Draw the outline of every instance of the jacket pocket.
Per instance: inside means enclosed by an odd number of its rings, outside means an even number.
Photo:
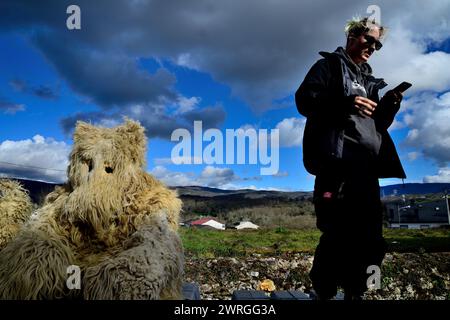
[[[303,158],[305,166],[308,172],[317,175],[324,171],[334,163],[336,159],[342,159],[344,139],[344,134],[343,130],[335,127],[328,123],[321,123],[319,119],[308,119],[305,128],[303,144]]]
[[[323,232],[332,232],[340,230],[339,224],[342,219],[341,212],[343,208],[343,189],[344,183],[342,179],[331,177],[316,177],[316,182],[313,200],[315,208],[316,218],[316,227]]]

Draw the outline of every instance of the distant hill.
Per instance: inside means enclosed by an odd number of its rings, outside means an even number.
[[[314,207],[312,201],[312,192],[296,191],[292,192],[244,189],[236,190],[224,190],[216,188],[195,186],[171,187],[177,191],[183,203],[183,208],[180,220],[184,221],[204,216],[212,216],[231,224],[244,220],[248,220],[262,227],[282,226],[292,228],[311,228],[315,227]],[[450,189],[450,183],[408,183],[385,186],[381,188],[381,194],[387,197],[383,200],[392,200],[394,195],[414,195],[438,194]],[[33,202],[41,204],[45,196],[55,188],[56,184],[26,180],[19,180],[29,192]]]
[[[180,196],[193,196],[212,197],[239,193],[246,192],[243,190],[225,190],[216,188],[196,186],[184,186],[182,187],[172,187],[174,188],[171,188],[176,190]],[[249,191],[251,190],[247,190],[245,191]]]
[[[54,188],[59,184],[50,183],[39,181],[30,180],[22,179],[13,179],[20,182],[23,186],[23,187],[29,191],[29,194],[33,202],[36,203],[41,204],[41,203],[47,194],[54,190]]]
[[[228,197],[254,199],[269,197],[270,198],[276,198],[297,199],[312,196],[312,192],[298,191],[289,192],[283,191],[261,190],[244,189],[232,190],[225,190],[216,188],[196,186],[186,186],[182,187],[176,187],[172,188],[175,189],[181,197]]]
[[[285,191],[253,190],[249,189],[229,190],[224,190],[215,188],[195,186],[189,186],[185,187],[174,187],[178,192],[180,196],[219,197],[230,196],[238,198],[247,198],[252,199],[268,197],[271,198],[284,198],[297,199],[312,196],[312,192],[300,191],[287,192]],[[403,184],[395,184],[381,187],[381,196],[397,195],[422,194],[443,193],[447,190],[450,194],[450,183],[407,183]]]
[[[246,189],[232,190],[225,190],[216,188],[196,186],[184,186],[182,187],[172,187],[177,191],[181,198],[187,199],[214,198],[214,200],[227,201],[238,200],[242,201],[249,200],[278,199],[282,201],[295,200],[293,201],[303,200],[312,196],[312,192],[298,191],[289,192],[281,191],[257,190]],[[381,196],[397,195],[443,193],[447,189],[450,193],[450,183],[405,183],[385,186],[381,187]],[[43,197],[54,189],[57,184],[21,179],[14,179],[21,182],[27,190],[29,190],[30,196],[34,202],[39,202]]]
[[[440,193],[444,193],[447,189],[450,193],[450,183],[406,183],[404,184],[398,184],[385,186],[381,187],[381,195],[384,196],[396,195],[425,194]]]

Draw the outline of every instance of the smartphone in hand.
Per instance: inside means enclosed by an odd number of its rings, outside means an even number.
[[[393,91],[399,92],[402,93],[411,87],[412,85],[411,83],[407,82],[403,81],[405,82],[403,82],[393,89]]]

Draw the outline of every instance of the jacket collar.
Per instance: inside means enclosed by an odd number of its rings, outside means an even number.
[[[345,62],[348,66],[354,70],[358,69],[359,71],[367,76],[372,74],[372,70],[371,66],[367,63],[363,63],[358,65],[354,63],[348,55],[343,47],[338,47],[335,51],[331,53],[325,52],[319,52],[319,54],[325,57],[329,55],[333,55],[337,56]]]
[[[384,88],[387,84],[383,78],[375,78],[372,74],[372,70],[371,66],[367,63],[363,63],[359,65],[355,64],[350,58],[343,47],[339,47],[333,52],[328,52],[322,51],[318,53],[325,58],[329,58],[336,57],[343,60],[347,65],[354,70],[358,69],[365,77],[368,81],[374,83],[378,89]]]

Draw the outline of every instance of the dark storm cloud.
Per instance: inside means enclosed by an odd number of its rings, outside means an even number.
[[[213,107],[209,107],[201,109],[192,110],[183,114],[183,118],[192,124],[194,121],[202,121],[204,127],[213,128],[217,127],[221,123],[225,120],[226,114],[224,109],[220,105]]]
[[[150,138],[158,137],[164,139],[169,139],[174,130],[180,128],[185,128],[192,132],[194,121],[202,121],[203,130],[210,128],[218,128],[225,119],[226,114],[222,106],[207,107],[200,110],[191,111],[181,115],[169,115],[162,113],[160,109],[156,106],[146,105],[148,106],[135,106],[123,108],[120,112],[109,113],[107,112],[94,112],[78,113],[62,119],[60,124],[66,134],[71,134],[77,121],[79,120],[94,124],[110,126],[119,124],[125,116],[138,121],[146,128],[146,135]]]
[[[82,121],[97,125],[106,126],[113,126],[121,123],[124,117],[139,121],[145,129],[146,134],[149,138],[153,138],[157,137],[165,139],[169,139],[173,130],[186,125],[178,122],[175,118],[162,114],[156,116],[150,112],[148,116],[144,115],[135,115],[128,111],[120,113],[113,113],[109,114],[105,112],[94,112],[78,113],[68,117],[61,119],[60,123],[65,133],[69,135],[72,134],[77,121]]]
[[[85,113],[77,113],[68,117],[66,117],[60,120],[61,127],[62,127],[64,132],[69,135],[73,133],[73,129],[74,129],[77,121],[83,121],[89,123],[95,124],[104,123],[109,120],[110,121],[118,121],[120,118],[118,114],[108,115],[103,112],[87,112]]]
[[[0,100],[0,111],[7,114],[14,114],[18,112],[23,111],[25,110],[25,106],[23,104],[19,104],[13,103],[7,100]]]
[[[157,70],[153,75],[138,68],[135,59],[119,54],[107,53],[79,46],[74,47],[60,45],[69,41],[66,35],[47,33],[43,33],[34,38],[36,44],[44,53],[48,60],[52,62],[60,74],[64,76],[73,90],[92,99],[97,104],[105,108],[110,108],[116,106],[122,106],[135,103],[162,102],[166,100],[174,100],[176,96],[172,88],[175,81],[174,76],[164,69]]]
[[[331,50],[343,42],[343,25],[350,16],[366,9],[367,5],[354,5],[358,2],[334,3],[291,1],[262,2],[257,0],[233,1],[151,1],[137,0],[133,1],[76,1],[81,9],[81,31],[69,31],[65,28],[66,8],[72,2],[64,1],[50,1],[44,6],[36,1],[6,1],[5,6],[10,15],[0,22],[6,29],[15,26],[19,29],[34,28],[36,33],[36,45],[55,66],[60,73],[76,91],[93,98],[96,103],[106,106],[117,104],[154,101],[159,96],[171,96],[171,80],[166,71],[155,75],[149,75],[139,70],[134,63],[136,57],[168,58],[176,63],[210,73],[215,80],[229,85],[234,95],[243,99],[255,110],[265,110],[272,107],[273,100],[283,98],[292,93],[307,68],[314,61],[314,52],[321,50]]]
[[[202,121],[203,130],[211,128],[218,128],[225,119],[226,115],[225,110],[220,106],[215,106],[213,107],[208,107],[188,112],[181,115],[155,115],[155,113],[149,112],[137,115],[129,114],[129,116],[138,120],[144,125],[148,137],[158,137],[166,139],[169,139],[173,131],[178,128],[185,128],[192,132],[194,121]]]
[[[25,92],[27,88],[27,86],[26,82],[20,79],[14,79],[9,82],[9,83],[13,89],[19,92]]]
[[[123,98],[118,97],[104,87],[101,82],[92,87],[82,84],[87,77],[85,72],[98,73],[94,81],[105,80],[105,84],[110,84],[108,77],[118,76],[119,81],[127,76],[132,86],[145,78],[129,60],[118,58],[122,54],[131,60],[137,57],[168,58],[177,63],[209,73],[218,81],[230,86],[233,94],[245,100],[254,110],[261,111],[274,107],[273,100],[291,95],[312,63],[320,57],[316,53],[321,50],[332,50],[345,43],[343,30],[345,22],[356,15],[365,15],[371,1],[314,1],[282,0],[278,1],[242,0],[219,1],[205,0],[192,1],[178,0],[91,1],[80,0],[75,3],[81,7],[82,29],[78,31],[69,31],[65,28],[66,8],[72,1],[46,1],[45,5],[38,1],[3,1],[1,12],[5,13],[0,22],[4,30],[33,28],[40,36],[46,30],[53,30],[53,35],[44,43],[38,41],[38,46],[54,63],[63,76],[80,92],[93,96],[98,103],[108,104],[139,100],[147,97],[138,86],[127,96],[122,90]],[[450,5],[435,1],[432,5],[417,1],[411,3],[408,8],[411,30],[431,34],[438,32],[429,21],[447,21],[446,14]],[[404,4],[383,0],[376,3],[381,9],[382,21],[396,22],[404,12]],[[161,81],[161,86],[154,88],[149,100],[154,99],[156,93],[167,94],[167,78],[161,75],[161,79],[143,81],[155,84]],[[65,54],[55,56],[54,49],[59,46],[65,47]],[[125,65],[124,70],[117,71],[117,63]],[[79,47],[85,47],[88,52],[81,54]],[[83,68],[78,72],[73,70],[74,66]],[[89,51],[96,52],[97,57],[90,55]],[[103,68],[97,65],[104,60]],[[424,9],[430,14],[424,16]]]
[[[32,86],[28,85],[26,81],[19,79],[14,79],[10,81],[10,85],[17,91],[20,92],[34,95],[40,98],[45,99],[54,100],[58,98],[58,94],[56,92],[52,87],[45,85]]]
[[[32,93],[38,97],[45,99],[49,99],[53,100],[57,98],[57,95],[51,87],[44,85],[40,85],[32,89]]]
[[[176,78],[165,69],[159,69],[153,75],[138,68],[136,61],[138,57],[126,48],[128,41],[148,41],[143,38],[136,39],[133,35],[133,24],[127,27],[127,20],[133,17],[133,6],[127,1],[97,1],[95,4],[89,1],[78,1],[77,5],[81,6],[82,22],[82,30],[70,31],[66,28],[66,9],[73,1],[46,1],[45,5],[37,1],[5,1],[1,8],[0,31],[18,31],[31,37],[33,42],[67,82],[74,91],[86,97],[103,108],[108,108],[136,103],[146,103],[170,101],[176,97],[173,87]],[[34,93],[43,97],[48,97],[49,91],[44,87],[36,87]]]

